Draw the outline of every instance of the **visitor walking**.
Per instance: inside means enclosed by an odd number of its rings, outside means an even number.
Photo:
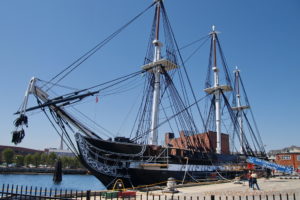
[[[261,190],[260,189],[257,182],[257,175],[254,171],[251,175],[252,181],[252,187],[254,191],[256,185],[257,190]]]
[[[249,188],[252,188],[252,177],[251,176],[252,172],[250,170],[247,175],[248,182]]]

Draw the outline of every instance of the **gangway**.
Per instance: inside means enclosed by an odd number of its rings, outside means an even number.
[[[271,162],[254,157],[248,157],[246,161],[249,163],[257,165],[262,167],[265,168],[273,170],[275,170],[285,173],[289,174],[293,174],[294,171],[292,167],[288,167],[283,165],[281,165]]]

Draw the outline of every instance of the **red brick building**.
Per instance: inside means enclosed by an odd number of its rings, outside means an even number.
[[[174,138],[174,133],[166,133],[165,136],[165,143],[173,148],[178,149],[191,149],[196,148],[196,149],[201,151],[208,150],[212,150],[212,152],[215,152],[216,147],[217,143],[217,137],[216,132],[210,131],[206,133],[197,134],[189,136],[185,136],[184,132],[182,130],[180,133],[180,137],[176,138]],[[230,153],[229,144],[229,135],[227,134],[223,134],[222,132],[221,137],[221,141],[222,139],[221,146],[221,152],[224,154],[228,154]]]
[[[300,172],[300,152],[288,152],[284,153],[280,153],[276,154],[275,162],[278,164],[286,166],[292,167],[299,172]]]

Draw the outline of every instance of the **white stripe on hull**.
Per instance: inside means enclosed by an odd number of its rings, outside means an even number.
[[[129,168],[134,169],[154,170],[167,171],[204,171],[217,171],[215,170],[222,171],[227,171],[238,170],[241,168],[237,166],[226,166],[208,165],[203,165],[177,164],[167,164],[167,166],[165,167],[160,167],[159,164],[156,166],[154,166],[158,163],[151,163],[135,162],[131,162]],[[149,164],[149,166],[146,165]]]

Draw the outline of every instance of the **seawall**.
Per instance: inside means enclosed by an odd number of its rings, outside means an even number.
[[[45,173],[47,174],[54,173],[54,168],[23,168],[12,167],[8,168],[0,168],[0,173],[3,174],[36,174]],[[63,174],[87,174],[88,172],[88,170],[84,169],[63,169]]]

